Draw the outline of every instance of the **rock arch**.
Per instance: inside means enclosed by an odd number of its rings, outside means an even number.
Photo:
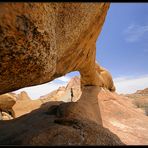
[[[56,78],[72,71],[80,71],[82,79],[82,85],[101,85],[96,73],[95,66],[95,53],[96,55],[95,43],[104,23],[108,8],[109,8],[110,3],[76,3],[2,3],[0,6],[0,76],[0,94],[12,91],[21,88],[45,83],[50,81]]]

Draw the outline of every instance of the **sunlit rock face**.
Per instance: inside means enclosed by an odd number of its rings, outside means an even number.
[[[103,127],[104,127],[108,128],[111,132],[115,134],[119,137],[121,141],[128,145],[147,145],[148,143],[148,123],[147,125],[148,119],[148,109],[147,111],[148,97],[147,99],[148,93],[147,88],[143,90],[139,90],[135,93],[126,95],[120,95],[115,92],[112,92],[105,88],[101,88],[99,91],[99,89],[92,86],[86,87],[89,87],[82,91],[81,92],[80,85],[80,79],[78,76],[74,76],[69,82],[63,91],[62,95],[61,95],[58,100],[57,98],[56,101],[60,101],[63,99],[64,102],[79,102],[78,106],[77,106],[73,104],[70,109],[67,110],[69,114],[73,113],[73,115],[77,113],[77,117],[81,115],[81,117],[79,118],[86,117],[90,120],[94,120],[101,124],[102,121]],[[53,94],[52,96],[49,94],[43,97],[43,102],[55,101],[54,96],[58,96],[57,95],[52,93]],[[67,92],[71,92],[71,88],[73,91],[73,97],[69,99],[69,96],[67,96]],[[96,118],[100,116],[100,119]]]
[[[98,94],[102,88],[99,87],[107,87],[100,76],[102,71],[97,70],[95,65],[96,49],[96,41],[101,30],[110,4],[108,3],[26,3],[2,3],[0,6],[0,94],[6,93],[23,87],[36,85],[48,82],[54,79],[72,71],[79,71],[81,75],[80,82],[82,90],[82,94],[77,102],[73,102],[65,103],[61,101],[49,102],[44,103],[43,99],[34,100],[30,100],[27,94],[24,92],[17,96],[19,98],[12,107],[15,119],[8,121],[0,121],[0,127],[1,131],[0,138],[0,145],[124,145],[124,143],[114,134],[102,126],[102,121],[99,107]],[[61,95],[62,90],[59,90],[57,96]]]
[[[88,86],[83,89],[81,97],[77,102],[73,102],[65,103],[61,101],[57,101],[47,102],[40,105],[40,108],[35,100],[31,100],[36,102],[31,104],[39,107],[31,111],[29,104],[26,104],[26,114],[14,119],[7,122],[3,121],[0,122],[0,127],[1,131],[0,138],[0,145],[56,145],[98,145],[125,145],[115,134],[111,132],[106,128],[103,127],[99,108],[97,101],[97,97],[100,91],[100,87],[92,86]],[[20,100],[20,102],[25,101],[29,101],[27,100]],[[30,113],[27,112],[30,110]]]
[[[101,82],[98,78],[97,73],[95,69],[95,63],[96,49],[95,47],[96,41],[101,30],[110,4],[108,3],[39,3],[2,3],[0,6],[0,94],[28,86],[36,85],[48,82],[71,71],[79,71],[81,75],[81,81],[82,85],[97,85],[102,86]]]

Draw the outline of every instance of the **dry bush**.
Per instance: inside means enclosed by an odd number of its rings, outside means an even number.
[[[137,107],[143,109],[145,111],[145,115],[148,116],[148,99],[134,99],[133,102]]]

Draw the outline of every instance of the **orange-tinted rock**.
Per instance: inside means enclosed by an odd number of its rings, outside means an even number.
[[[68,83],[66,87],[64,86],[60,87],[56,90],[53,91],[46,95],[40,97],[39,99],[40,99],[44,102],[53,101],[57,101],[72,102],[70,101],[75,102],[80,98],[81,94],[80,82],[80,78],[77,76],[76,76],[72,78]],[[71,90],[73,93],[73,99],[71,96]]]
[[[108,91],[103,91],[103,90],[99,93],[98,97],[99,103],[100,101],[100,106],[101,114],[103,122],[104,127],[108,128],[111,131],[117,135],[121,140],[123,142],[128,145],[147,145],[148,143],[148,118],[143,112],[136,108],[136,107],[132,102],[132,100],[124,96],[121,96],[116,93],[112,93]]]
[[[15,119],[8,122],[0,122],[0,127],[1,131],[0,138],[0,144],[5,145],[124,145],[119,138],[101,125],[101,120],[99,112],[99,108],[97,98],[100,88],[94,86],[94,87],[88,86],[90,87],[84,87],[81,98],[78,102],[62,103],[64,102],[50,102],[41,105],[41,108],[35,110],[30,113]]]
[[[119,95],[116,93],[111,92],[106,89],[102,89],[99,91],[98,89],[98,96],[97,94],[98,101],[98,109],[99,107],[101,111],[97,110],[92,112],[91,106],[92,106],[96,109],[97,107],[94,106],[97,103],[93,103],[95,104],[89,106],[89,98],[90,100],[94,99],[89,97],[88,98],[89,94],[94,93],[91,91],[87,91],[83,98],[83,103],[78,107],[72,107],[74,108],[73,110],[71,106],[71,111],[67,111],[67,113],[69,112],[73,112],[73,114],[78,114],[74,116],[82,115],[81,116],[85,116],[86,112],[89,119],[97,120],[97,114],[99,112],[102,120],[103,125],[111,131],[117,135],[118,135],[122,142],[123,142],[129,145],[147,145],[148,143],[148,119],[143,110],[139,108],[136,107],[133,103],[133,101],[135,101],[135,98],[132,99],[122,95]],[[74,90],[78,90],[77,94],[81,95],[82,93],[80,89],[75,89],[76,88],[80,88],[80,79],[77,77],[73,77],[75,78],[72,78],[67,86],[67,88],[74,88]],[[147,99],[145,94],[145,99],[143,98],[136,99],[137,101],[141,102],[141,106],[143,102],[143,105],[147,103],[146,101]],[[87,107],[87,111],[82,113],[81,114],[80,109],[84,110],[84,107]],[[78,103],[80,98],[78,98],[77,97]],[[92,114],[95,112],[96,114]],[[131,96],[133,96],[132,93]],[[136,95],[135,93],[134,96]],[[137,97],[139,96],[138,94]]]
[[[17,96],[17,99],[20,100],[31,100],[31,99],[25,91],[20,92]]]
[[[28,86],[36,85],[51,81],[56,78],[64,75],[72,71],[80,71],[82,80],[82,85],[100,85],[100,81],[96,73],[95,66],[96,49],[95,48],[96,41],[101,30],[110,4],[108,3],[86,3],[2,3],[0,6],[0,50],[1,48],[0,57],[0,94],[1,94],[22,88]]]
[[[144,94],[148,95],[148,88],[146,88],[142,90],[137,90],[135,94],[143,94],[144,96]]]
[[[131,99],[134,105],[138,108],[140,108],[138,109],[142,111],[140,112],[142,112],[146,115],[148,116],[148,88],[144,88],[146,89],[136,91],[135,93],[124,95],[125,96],[126,96]]]
[[[102,87],[106,88],[111,91],[114,92],[115,90],[115,88],[111,74],[108,72],[110,71],[108,71],[104,68],[100,66],[100,65],[96,63],[96,71],[97,69],[98,76],[100,80],[100,82],[101,80],[103,84]]]
[[[100,92],[100,87],[108,87],[100,78],[101,74],[97,71],[95,66],[96,50],[96,41],[101,30],[109,7],[109,3],[81,3],[3,3],[0,6],[0,47],[2,52],[0,52],[0,94],[4,93],[24,87],[45,83],[72,71],[79,71],[81,75],[81,88],[83,88],[82,95],[77,103],[64,103],[60,105],[52,110],[43,109],[39,109],[30,113],[31,111],[40,107],[43,103],[41,99],[33,101],[29,100],[18,100],[16,104],[13,106],[13,110],[18,112],[13,114],[17,117],[22,116],[11,121],[0,122],[1,131],[0,138],[0,144],[49,145],[109,145],[121,145],[123,144],[118,137],[106,129],[101,126],[102,122],[97,94]],[[59,97],[63,92],[61,91],[57,91],[57,99],[63,99],[63,97]],[[67,99],[67,95],[63,96]]]
[[[9,114],[5,112],[2,112],[2,117],[3,119],[1,120],[10,120],[14,118]]]
[[[40,100],[25,100],[19,99],[21,100],[17,100],[14,106],[12,107],[13,111],[13,116],[16,118],[23,115],[31,112],[31,111],[36,109],[40,107],[42,103]]]
[[[7,110],[12,109],[12,108],[16,102],[16,98],[10,94],[8,93],[6,94],[0,95],[0,109],[3,110]]]
[[[72,78],[71,79],[68,83],[66,87],[66,90],[70,92],[71,93],[73,93],[73,96],[69,96],[72,98],[68,101],[73,101],[74,102],[78,100],[81,96],[81,91],[80,82],[80,78],[77,76],[76,76]]]

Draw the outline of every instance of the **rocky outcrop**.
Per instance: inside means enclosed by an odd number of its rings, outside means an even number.
[[[124,145],[118,137],[107,129],[102,126],[102,120],[100,114],[99,105],[97,99],[98,94],[101,88],[92,86],[88,86],[83,88],[81,99],[76,102],[65,103],[56,101],[54,102],[43,103],[39,108],[27,114],[12,120],[8,121],[1,121],[0,124],[1,133],[0,136],[0,144],[3,145]]]
[[[53,91],[46,95],[40,97],[39,99],[43,101],[41,102],[45,102],[43,103],[50,101],[58,101],[71,102],[75,102],[80,99],[82,92],[81,94],[81,90],[80,77],[78,76],[74,76],[76,77],[71,78],[66,87],[64,86],[60,87],[56,90]]]
[[[80,77],[78,76],[74,76],[76,77],[71,78],[66,87],[66,90],[70,92],[70,97],[69,101],[74,102],[75,102],[79,99],[80,99],[82,92],[81,94],[81,89],[80,85],[81,87],[80,81]]]
[[[13,112],[13,117],[16,118],[28,113],[32,112],[31,111],[36,109],[40,107],[43,102],[42,101],[38,99],[39,100],[26,100],[28,99],[24,100],[20,99],[21,100],[17,100],[15,104],[12,108]]]
[[[39,99],[43,102],[46,103],[44,102],[53,101],[60,101],[60,100],[64,101],[63,97],[66,96],[66,98],[69,98],[70,97],[70,93],[69,90],[66,90],[65,86],[61,86],[63,87],[59,87],[58,89],[51,92],[50,93],[40,97]]]
[[[9,145],[91,145],[124,145],[118,137],[107,129],[102,126],[102,120],[100,112],[99,102],[97,97],[100,91],[100,87],[104,87],[114,92],[114,88],[109,74],[106,70],[102,70],[105,74],[106,81],[104,78],[104,73],[101,77],[101,69],[96,69],[95,59],[96,55],[96,41],[101,30],[110,4],[108,3],[81,3],[2,3],[0,6],[0,58],[0,94],[12,91],[23,87],[36,85],[48,82],[54,79],[72,71],[79,71],[81,75],[80,79],[81,83],[82,94],[80,98],[77,102],[66,103],[60,102],[54,102],[51,106],[51,102],[45,104],[41,99],[33,101],[27,99],[17,100],[15,105],[13,106],[13,110],[20,112],[14,113],[14,116],[19,118],[7,121],[0,121],[0,127],[1,131],[0,138],[0,144]],[[62,93],[58,90],[58,95]]]
[[[31,99],[25,91],[23,91],[18,94],[17,95],[17,100],[31,100]]]
[[[144,114],[148,116],[148,88],[146,88],[142,90],[138,90],[134,93],[125,95],[123,95],[131,99],[133,104],[138,108],[143,110]]]
[[[140,98],[138,99],[142,98],[140,99],[147,98],[148,98],[148,88],[146,88],[142,90],[138,90],[134,93],[128,94],[124,94],[124,96],[126,96],[130,98],[136,99]]]
[[[7,94],[0,95],[0,120],[8,120],[13,119],[13,109],[12,109],[16,102],[16,96],[12,93],[5,93]]]
[[[98,78],[99,76],[100,81],[102,81],[102,85],[103,83],[102,87],[106,88],[111,91],[114,92],[115,90],[115,88],[111,74],[108,72],[110,71],[108,71],[104,68],[100,66],[100,65],[96,63],[96,70],[98,74]]]
[[[2,111],[1,114],[2,117],[1,120],[10,120],[14,118],[12,117],[14,116],[10,115],[10,113],[5,112],[7,111]]]
[[[132,99],[109,91],[105,89],[94,88],[90,87],[86,87],[84,91],[80,92],[82,97],[76,102],[71,102],[67,103],[55,101],[49,102],[46,99],[46,103],[38,100],[33,100],[27,103],[23,102],[19,106],[21,107],[16,110],[17,114],[17,118],[6,122],[2,121],[0,123],[1,132],[2,134],[0,138],[0,144],[10,144],[49,145],[86,145],[84,144],[93,145],[115,145],[119,145],[118,141],[115,137],[114,133],[120,138],[122,142],[128,145],[147,145],[148,137],[148,124],[147,126],[148,118],[132,103]],[[70,81],[69,88],[74,87],[70,84],[77,84]],[[97,144],[96,137],[102,141]],[[14,135],[19,133],[23,136],[18,137]],[[85,133],[83,138],[80,133]],[[25,107],[22,110],[22,104]],[[89,138],[85,135],[91,135]],[[113,133],[109,133],[108,129]],[[10,135],[5,137],[2,135]],[[23,134],[22,133],[23,131],[27,131]],[[14,129],[12,131],[12,125]],[[110,135],[112,138],[114,139],[110,139]],[[84,141],[81,139],[84,138]],[[23,138],[26,136],[27,138]],[[107,141],[109,140],[109,144]],[[79,85],[80,88],[80,82]],[[27,124],[27,126],[24,125]]]
[[[47,94],[40,97],[38,98],[40,99],[44,102],[52,101],[56,101],[57,100],[57,96],[56,98],[58,90],[55,90]],[[65,86],[63,92],[65,93]]]
[[[115,93],[111,93],[111,92],[107,90],[103,90],[99,92],[98,99],[100,102],[100,110],[103,123],[103,126],[107,128],[118,136],[121,140],[123,142],[128,145],[147,145],[148,143],[148,126],[147,121],[148,123],[148,117],[139,109],[133,104],[132,99],[126,97],[118,94],[114,92]]]
[[[136,107],[133,103],[134,97],[133,99],[116,93],[103,88],[102,89],[96,88],[97,89],[92,89],[88,87],[82,92],[80,88],[80,77],[73,77],[69,82],[66,87],[61,87],[60,90],[62,95],[56,95],[57,90],[52,93],[37,100],[32,100],[35,102],[25,103],[20,104],[16,112],[19,117],[26,114],[31,112],[31,111],[43,106],[47,102],[53,104],[51,108],[49,106],[48,110],[49,114],[53,114],[60,115],[64,114],[64,118],[75,118],[81,121],[84,117],[88,120],[98,123],[102,123],[104,127],[109,129],[113,133],[117,135],[121,140],[123,142],[128,145],[147,145],[148,137],[148,125],[147,127],[148,118],[141,109]],[[68,89],[70,93],[71,88],[73,88],[74,95],[73,102],[68,98],[64,97]],[[60,108],[56,101],[61,101],[62,98],[64,102],[71,102],[71,103],[60,104]],[[24,110],[22,112],[22,105],[24,106]],[[59,100],[55,96],[59,96]],[[80,97],[78,98],[75,97],[80,95]],[[34,103],[37,101],[39,103]],[[17,103],[13,106],[15,107]],[[77,91],[77,93],[74,92]],[[40,99],[40,104],[39,102]]]
[[[108,3],[86,3],[2,3],[0,6],[0,76],[0,94],[12,91],[23,87],[41,84],[50,81],[67,73],[73,71],[79,71],[81,75],[81,79],[82,85],[95,85],[102,86],[102,82],[99,80],[98,75],[95,69],[95,58],[96,54],[95,43],[101,30],[110,4]]]
[[[21,136],[23,129],[27,131],[26,136],[31,135],[29,144],[36,145],[48,144],[52,145],[65,144],[66,146],[68,140],[72,141],[75,146],[75,136],[69,132],[78,133],[72,126],[83,125],[85,127],[91,129],[91,133],[87,133],[95,139],[97,132],[93,132],[94,130],[99,132],[102,139],[104,134],[104,133],[97,130],[104,130],[105,127],[115,134],[120,138],[122,142],[128,145],[148,145],[148,124],[147,126],[148,119],[142,111],[133,104],[134,99],[108,91],[107,89],[103,89],[87,87],[82,94],[80,87],[80,81],[79,77],[73,77],[69,82],[66,87],[61,87],[59,90],[63,91],[61,96],[64,96],[64,93],[66,93],[66,88],[69,90],[73,88],[74,92],[77,91],[77,96],[81,95],[79,99],[74,98],[74,102],[65,103],[61,102],[58,102],[57,97],[54,101],[54,96],[57,93],[52,93],[51,97],[44,97],[37,100],[31,100],[26,102],[21,100],[14,105],[13,108],[16,114],[16,119],[8,123],[0,123],[1,130],[3,128],[2,133],[5,128],[8,128],[11,132],[10,136],[11,135],[15,134],[16,131],[19,131]],[[60,143],[52,143],[53,137],[52,132],[44,132],[40,133],[43,127],[52,131],[54,127],[54,134],[62,135],[60,136],[55,138]],[[19,126],[22,124],[28,123],[32,124],[28,127],[23,126],[23,128],[18,129],[17,127],[12,131],[7,127],[15,126],[21,127]],[[26,141],[23,142],[23,136],[19,140],[20,143],[26,143]],[[36,128],[34,132],[30,127],[35,125]],[[82,133],[83,127],[81,126],[79,128]],[[81,91],[75,90],[76,86]],[[67,97],[67,100],[62,101],[66,102],[70,101]],[[3,144],[8,142],[2,140]],[[98,144],[94,140],[94,145]],[[37,141],[37,135],[40,136]],[[61,138],[64,134],[65,135],[62,140]],[[5,138],[10,141],[9,137]],[[17,142],[12,140],[12,144],[13,143]],[[94,126],[93,131],[91,126]],[[65,134],[64,130],[68,131]],[[60,100],[63,98],[59,96]],[[100,122],[103,126],[101,128]],[[10,132],[4,131],[8,134]],[[44,120],[44,124],[42,121],[39,120]],[[32,133],[35,132],[34,136]],[[96,123],[100,125],[96,125]],[[88,138],[87,136],[84,138]],[[44,139],[42,138],[47,137]]]
[[[0,108],[1,110],[6,109],[11,109],[16,102],[16,98],[11,95],[7,93],[7,94],[0,95]]]
[[[134,93],[136,94],[138,94],[147,95],[148,97],[148,88],[146,88],[142,90],[138,90]]]
[[[56,90],[48,94],[41,97],[39,98],[41,99],[45,102],[50,101],[62,101],[71,102],[75,102],[80,98],[81,94],[81,87],[80,76],[76,76],[72,78],[71,79],[68,83],[66,87],[63,86]],[[115,90],[115,87],[113,82],[111,74],[104,68],[100,66],[96,63],[96,70],[98,74],[98,76],[103,85],[100,87],[102,87],[111,91],[112,92],[116,91]]]
[[[23,91],[18,94],[12,93],[8,93],[1,95],[0,96],[0,112],[1,120],[8,120],[13,119],[15,118],[23,115],[30,112],[35,109],[39,108],[42,103],[41,100],[35,100],[35,101],[30,99],[28,95],[25,91]]]
[[[117,135],[118,135],[122,142],[123,142],[128,145],[147,145],[148,143],[148,124],[147,126],[148,119],[143,110],[134,105],[135,101],[140,102],[141,108],[143,104],[146,108],[147,102],[146,91],[141,90],[136,93],[127,96],[123,95],[120,95],[114,92],[109,91],[108,89],[103,88],[99,91],[98,89],[98,94],[93,96],[93,97],[98,99],[98,109],[100,109],[93,112],[99,112],[103,126],[107,128],[111,131]],[[80,88],[80,78],[78,77],[73,77],[69,82],[66,87],[70,91],[71,87],[72,88],[74,92],[74,96],[76,91],[76,96],[82,95],[82,92]],[[74,112],[80,112],[79,109],[80,108],[84,109],[84,106],[86,106],[88,112],[91,112],[86,102],[90,103],[89,102],[89,100],[85,100],[84,98],[88,98],[89,94],[96,94],[92,91],[86,91],[89,93],[84,95],[84,93],[83,92],[83,97],[84,101],[82,106],[80,106],[73,111]],[[94,113],[87,113],[87,115],[91,115],[89,117],[90,120],[92,116],[92,118],[97,120],[95,115],[92,114]],[[68,101],[72,101],[67,98],[63,97],[63,101],[67,102]],[[76,98],[74,97],[73,100],[74,102],[79,100],[81,98]],[[81,117],[85,116],[85,112]],[[135,97],[137,93],[137,100]],[[92,106],[95,108],[94,103]],[[145,92],[142,95],[141,92]],[[93,101],[93,98],[89,99]],[[142,98],[141,97],[146,97],[144,98],[146,99]],[[133,96],[133,98],[131,97],[129,96]],[[51,102],[52,98],[50,98]],[[139,95],[140,97],[138,100]],[[64,92],[63,95],[64,97]]]

